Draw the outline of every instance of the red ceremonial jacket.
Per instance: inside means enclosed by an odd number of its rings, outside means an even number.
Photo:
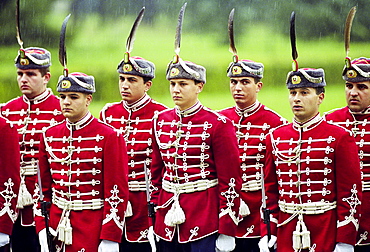
[[[38,96],[32,99],[28,99],[25,95],[14,99],[5,104],[1,108],[1,115],[8,119],[18,130],[19,138],[20,152],[21,156],[20,160],[21,178],[21,183],[20,190],[18,194],[18,202],[16,207],[20,209],[19,213],[22,225],[27,226],[34,225],[34,216],[33,209],[38,200],[38,196],[35,192],[35,186],[37,175],[38,153],[40,137],[44,129],[65,119],[60,110],[60,103],[58,98],[52,94],[51,88],[47,90]]]
[[[39,158],[41,183],[44,200],[52,203],[50,209],[50,227],[58,232],[57,240],[64,241],[66,251],[86,251],[97,252],[100,240],[104,239],[116,242],[121,242],[124,223],[124,213],[127,206],[128,196],[128,183],[126,145],[122,135],[118,133],[111,127],[96,119],[89,113],[76,123],[64,122],[55,126],[48,128],[41,138]],[[36,220],[37,233],[44,228],[44,219],[38,210]],[[56,248],[63,248],[64,244],[57,243]]]
[[[155,233],[161,238],[168,241],[175,239],[182,243],[194,241],[217,232],[231,236],[235,236],[238,219],[241,183],[237,142],[233,125],[229,119],[205,107],[198,101],[195,105],[181,112],[178,108],[161,111],[154,119],[153,133],[152,180],[154,189],[151,200],[157,205],[156,220],[154,228]],[[174,238],[175,230],[178,236]]]
[[[344,107],[333,112],[325,116],[328,121],[344,127],[353,132],[358,149],[358,154],[360,161],[362,184],[362,193],[363,191],[361,209],[360,225],[356,245],[370,245],[370,113],[369,109],[362,113],[351,113],[348,107]]]
[[[264,169],[266,150],[265,138],[269,131],[278,126],[287,123],[286,120],[274,112],[257,101],[256,103],[243,110],[237,107],[228,108],[219,112],[231,120],[235,128],[238,141],[240,164],[242,182],[241,199],[241,206],[239,214],[244,217],[239,223],[236,237],[241,238],[253,238],[260,237],[260,226],[261,216],[260,211],[262,199],[261,191],[262,183],[261,169]]]
[[[19,161],[20,155],[17,130],[2,117],[0,115],[0,149],[1,147],[0,164],[0,233],[11,235],[14,223],[17,217],[17,208],[16,210],[17,198],[20,184]]]
[[[152,148],[152,119],[155,114],[167,108],[166,107],[150,98],[146,93],[142,98],[132,104],[128,104],[124,101],[108,104],[103,108],[100,114],[100,119],[116,128],[124,137],[127,145],[128,157],[129,181],[129,198],[131,214],[126,213],[125,228],[125,236],[128,241],[133,242],[148,242],[147,236],[151,223],[148,217],[148,201],[147,196],[144,163],[149,173],[150,171]],[[150,174],[148,174],[148,184],[149,182]]]
[[[295,251],[300,248],[304,251],[334,251],[335,245],[340,242],[354,245],[356,241],[356,231],[358,227],[358,221],[362,194],[359,161],[354,138],[350,132],[341,127],[327,123],[319,114],[303,124],[295,121],[289,125],[278,127],[267,136],[266,141],[267,154],[266,161],[265,185],[267,201],[267,208],[273,211],[271,215],[271,230],[273,235],[277,235],[277,252],[283,252]],[[262,236],[267,234],[266,224],[261,224]]]

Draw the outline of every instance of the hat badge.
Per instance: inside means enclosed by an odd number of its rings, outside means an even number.
[[[348,78],[356,78],[357,76],[357,72],[354,70],[348,70],[346,74]]]
[[[20,64],[23,65],[29,65],[29,60],[26,58],[21,58],[20,60]]]
[[[232,69],[233,74],[241,74],[242,72],[242,68],[239,66],[234,66]]]
[[[178,68],[172,68],[170,72],[170,76],[173,77],[178,75],[180,71],[179,70]]]
[[[71,82],[68,80],[63,80],[61,83],[61,87],[66,89],[71,87]]]
[[[291,80],[292,84],[297,84],[301,83],[301,79],[300,76],[296,75],[295,75],[293,76],[292,76]]]
[[[130,64],[124,64],[123,66],[123,70],[124,72],[128,72],[132,71],[132,65]]]

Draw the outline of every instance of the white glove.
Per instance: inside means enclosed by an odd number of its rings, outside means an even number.
[[[41,252],[49,252],[47,241],[47,239],[46,228],[42,229],[38,234],[38,235],[41,248]]]
[[[0,247],[2,247],[9,243],[10,241],[9,235],[4,233],[0,233]]]
[[[119,252],[119,243],[107,240],[102,240],[99,245],[98,250],[98,252]]]
[[[344,243],[337,243],[335,247],[335,248],[334,252],[353,252],[354,250],[354,249],[353,245],[348,244]]]
[[[260,252],[269,252],[269,248],[272,248],[275,244],[276,246],[277,237],[273,235],[271,235],[271,237],[269,241],[268,242],[268,237],[266,234],[265,236],[261,238],[258,244],[259,248],[260,248]]]
[[[235,249],[235,237],[230,236],[222,234],[219,234],[219,235],[216,241],[216,252],[227,252],[231,251]]]
[[[152,252],[156,252],[155,236],[154,233],[153,226],[150,226],[149,228],[148,235],[148,239],[152,249]]]

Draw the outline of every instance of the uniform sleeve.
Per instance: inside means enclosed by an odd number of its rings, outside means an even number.
[[[219,233],[231,236],[235,236],[238,222],[238,217],[240,201],[240,193],[242,181],[241,180],[241,174],[239,162],[239,153],[235,130],[230,120],[225,118],[218,123],[213,136],[212,137],[212,148],[217,172],[219,192]]]
[[[45,145],[45,136],[44,134],[40,136],[39,155],[39,170],[41,181],[43,200],[47,202],[51,202],[52,192],[51,188],[52,186],[52,178],[50,170],[50,166],[48,161],[48,157]],[[37,233],[43,229],[45,228],[45,223],[44,218],[41,213],[41,203],[39,202],[37,206],[37,210],[35,211],[35,215],[36,231]],[[37,181],[39,183],[38,178]]]
[[[4,120],[4,124],[0,128],[0,143],[1,147],[0,164],[1,171],[0,176],[0,232],[11,235],[12,230],[14,221],[16,220],[17,214],[16,206],[17,202],[17,197],[19,189],[20,183],[20,149],[18,141],[18,134],[16,129],[9,126]]]
[[[121,242],[124,223],[124,217],[127,206],[128,198],[128,162],[126,145],[122,135],[117,133],[112,133],[107,137],[107,141],[105,142],[103,158],[103,175],[104,199],[104,218],[100,235],[100,239],[110,240],[116,242]]]
[[[336,243],[340,242],[354,245],[356,242],[356,235],[359,223],[360,203],[362,198],[361,175],[357,148],[354,137],[350,136],[349,133],[340,138],[336,147],[335,164],[337,199],[337,232]]]
[[[266,158],[264,170],[264,184],[266,199],[266,208],[273,212],[270,215],[270,224],[271,234],[276,236],[277,232],[277,218],[279,210],[278,205],[278,200],[279,196],[277,178],[276,173],[276,169],[274,161],[274,156],[272,152],[271,136],[272,132],[266,136]],[[263,222],[262,215],[261,217],[261,237],[262,237],[268,234],[268,229],[267,225]]]
[[[164,165],[158,145],[156,138],[155,126],[153,126],[152,127],[152,148],[153,152],[152,153],[151,174],[151,181],[153,188],[153,190],[151,194],[151,202],[152,202],[156,205],[158,205],[158,199],[162,186],[162,179],[164,172]],[[153,123],[153,125],[157,122],[154,118]]]

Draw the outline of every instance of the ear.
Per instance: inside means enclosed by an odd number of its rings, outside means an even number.
[[[43,76],[44,80],[44,84],[47,84],[49,81],[51,77],[51,73],[49,72],[48,72]]]
[[[93,98],[92,94],[87,94],[86,97],[86,106],[88,107],[92,101],[93,99]]]
[[[319,105],[323,102],[325,95],[324,93],[320,93],[318,96],[318,105]]]
[[[152,81],[151,80],[144,83],[145,87],[145,92],[149,91],[152,85]]]
[[[263,82],[259,82],[255,84],[257,85],[256,93],[260,92],[260,90],[261,90],[263,86]]]
[[[201,93],[204,87],[204,82],[201,82],[196,84],[198,87],[197,95],[198,93],[199,95],[200,91]]]

